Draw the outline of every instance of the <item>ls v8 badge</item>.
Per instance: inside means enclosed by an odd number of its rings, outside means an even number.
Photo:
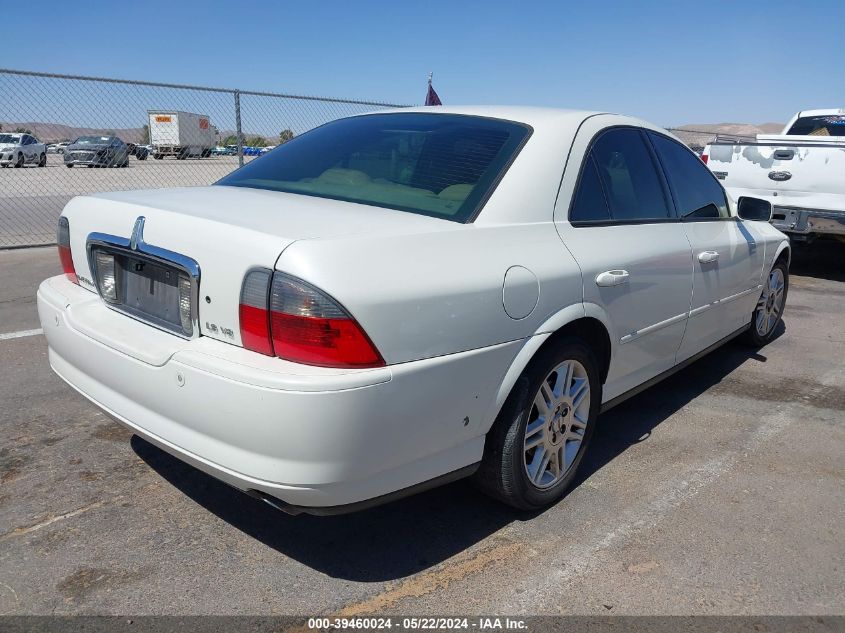
[[[229,339],[234,339],[234,332],[231,328],[222,327],[218,328],[217,324],[206,322],[205,327],[206,331],[211,333],[214,335],[222,334],[225,337]]]
[[[772,171],[768,173],[768,176],[771,180],[780,182],[789,180],[792,176],[791,172],[785,171]]]

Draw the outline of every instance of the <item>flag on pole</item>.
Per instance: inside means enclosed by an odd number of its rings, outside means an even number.
[[[428,80],[428,88],[425,103],[426,106],[438,106],[443,105],[438,95],[434,89],[432,85],[432,81],[433,73],[429,73]]]

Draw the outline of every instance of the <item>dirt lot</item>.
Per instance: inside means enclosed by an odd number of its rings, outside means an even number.
[[[126,432],[58,379],[48,367],[43,335],[0,339],[0,614],[313,614],[436,613],[721,614],[845,614],[845,328],[845,246],[831,243],[797,254],[781,336],[761,351],[730,344],[603,416],[578,484],[564,500],[541,514],[518,514],[494,503],[463,482],[359,514],[330,518],[288,517],[209,478]],[[33,296],[39,281],[59,269],[53,249],[0,252],[0,334],[39,328]]]

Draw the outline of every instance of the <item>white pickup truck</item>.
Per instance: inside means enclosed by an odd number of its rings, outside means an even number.
[[[703,150],[702,158],[736,200],[742,195],[770,200],[774,208],[772,223],[779,229],[789,234],[794,241],[810,241],[825,234],[845,241],[845,108],[802,111],[793,116],[780,135],[758,135],[754,138],[719,136]]]

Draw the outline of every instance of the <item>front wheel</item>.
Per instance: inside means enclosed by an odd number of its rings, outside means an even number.
[[[789,275],[787,265],[784,260],[778,260],[770,271],[760,297],[752,314],[750,326],[746,336],[746,341],[755,347],[761,347],[767,344],[774,338],[778,325],[781,321],[788,291],[789,281]]]
[[[532,360],[519,379],[487,437],[481,466],[474,476],[477,483],[486,493],[518,509],[531,510],[546,506],[561,498],[573,480],[593,434],[601,403],[601,386],[597,361],[588,346],[578,337],[563,337]]]

